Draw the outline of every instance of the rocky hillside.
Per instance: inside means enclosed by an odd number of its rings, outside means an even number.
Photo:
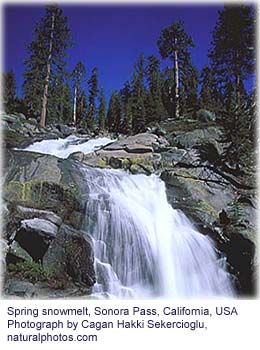
[[[79,134],[86,140],[95,137],[85,130],[59,125],[39,129],[33,120],[28,120],[22,115],[4,115],[2,119],[4,156],[3,213],[4,219],[3,236],[1,241],[4,278],[4,294],[25,297],[69,297],[90,294],[95,281],[93,249],[89,233],[81,230],[88,195],[83,191],[88,185],[81,175],[81,164],[91,167],[121,169],[134,174],[142,173],[148,175],[155,173],[163,179],[166,185],[168,200],[173,207],[182,210],[190,218],[202,233],[210,235],[216,243],[218,254],[226,257],[227,268],[233,276],[237,291],[240,295],[254,295],[256,259],[255,255],[256,235],[256,206],[254,174],[250,169],[243,173],[222,162],[223,145],[221,131],[212,120],[203,120],[197,121],[186,119],[165,122],[143,133],[132,136],[119,136],[116,141],[91,154],[77,152],[72,154],[66,159],[60,159],[54,156],[14,150],[17,147],[22,148],[36,141],[66,137],[72,134]]]

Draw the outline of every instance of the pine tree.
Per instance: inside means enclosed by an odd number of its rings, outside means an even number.
[[[116,133],[120,131],[121,123],[121,103],[120,96],[118,92],[112,92],[110,100],[107,114],[106,123],[107,129],[111,132],[116,132]]]
[[[195,46],[192,39],[184,30],[182,21],[178,21],[173,23],[172,25],[162,30],[162,32],[158,42],[159,51],[163,59],[168,58],[173,62],[174,78],[174,85],[175,93],[174,97],[175,103],[175,116],[178,118],[180,114],[180,76],[185,66],[185,61],[190,58],[189,48]]]
[[[133,126],[133,115],[132,98],[130,98],[126,106],[124,118],[123,130],[121,132],[128,135],[132,134]]]
[[[78,62],[75,67],[72,73],[73,86],[74,90],[73,109],[73,121],[74,125],[76,125],[78,121],[77,118],[77,108],[78,98],[80,91],[82,82],[85,80],[86,72],[86,70],[84,65],[82,62]]]
[[[11,113],[15,112],[16,108],[17,101],[16,90],[16,85],[15,78],[13,70],[10,70],[10,71],[4,74],[3,75],[2,81],[3,85],[3,105],[6,113]]]
[[[98,93],[98,71],[96,67],[92,70],[92,73],[90,79],[88,80],[89,90],[89,100],[87,118],[87,127],[92,128],[96,118],[96,103],[95,105],[97,95]]]
[[[215,78],[212,70],[209,66],[205,66],[202,70],[200,78],[201,88],[199,99],[199,104],[201,109],[207,109],[215,112],[216,111],[220,109],[221,109],[223,103],[222,102],[221,95],[217,87],[217,82]]]
[[[229,110],[225,111],[222,111],[222,118],[219,120],[223,127],[223,134],[224,132],[223,140],[226,144],[225,151],[223,152],[222,159],[224,162],[228,162],[231,166],[235,166],[237,171],[244,167],[251,166],[254,161],[255,134],[257,117],[255,105],[255,96],[252,94],[248,99],[238,105],[237,103],[232,103]]]
[[[120,90],[120,94],[122,106],[122,120],[121,129],[120,131],[124,134],[131,134],[132,130],[132,89],[130,84],[128,80],[124,85],[123,89]]]
[[[230,5],[226,5],[223,10],[219,12],[219,17],[213,33],[212,47],[209,54],[214,75],[217,82],[217,89],[221,92],[224,110],[222,111],[218,119],[222,126],[224,135],[223,139],[228,145],[225,150],[223,160],[230,164],[235,165],[237,170],[242,166],[246,164],[250,156],[249,149],[253,154],[253,142],[247,142],[252,139],[255,116],[255,109],[249,105],[244,86],[244,81],[254,74],[255,62],[255,23],[254,10],[252,6],[238,5],[234,6]]]
[[[175,98],[174,77],[174,72],[172,68],[167,67],[164,71],[162,77],[163,81],[162,86],[162,101],[168,117],[175,115]]]
[[[225,5],[223,10],[219,12],[219,17],[213,32],[212,48],[210,51],[209,56],[211,60],[211,64],[218,83],[218,87],[223,93],[228,82],[231,81],[234,89],[237,103],[240,104],[240,93],[241,83],[253,73],[255,60],[255,24],[254,11],[253,7],[244,5]]]
[[[144,84],[145,71],[144,64],[144,57],[142,53],[138,59],[135,65],[134,70],[133,80],[132,87],[133,85],[132,92],[132,129],[134,133],[139,133],[145,131],[146,120],[145,119],[145,98],[146,92]]]
[[[237,96],[237,91],[234,87],[233,83],[230,79],[225,85],[223,100],[223,106],[226,111],[231,111],[236,108],[239,104],[242,104],[246,102],[247,98],[247,94],[246,90],[242,81],[240,81],[240,86],[238,87],[239,91],[239,98],[240,102],[238,105]]]
[[[61,121],[66,124],[70,124],[71,122],[72,109],[71,102],[72,98],[71,91],[70,87],[68,83],[67,83],[62,86],[61,95],[62,97],[60,101],[60,107],[62,118],[61,116]]]
[[[181,75],[180,101],[181,103],[180,110],[182,114],[189,113],[195,114],[194,113],[198,108],[198,93],[199,75],[198,71],[193,65],[191,61],[189,56],[187,56],[184,62],[184,66]]]
[[[162,78],[160,70],[160,61],[154,56],[152,55],[148,57],[148,64],[146,70],[147,79],[149,87],[149,90],[146,97],[146,102],[145,106],[146,112],[146,121],[153,122],[160,122],[166,114],[163,103],[162,98]]]
[[[40,126],[44,127],[46,123],[47,105],[49,94],[49,89],[51,85],[55,86],[55,80],[57,80],[57,76],[62,76],[64,73],[64,61],[66,49],[70,46],[71,40],[70,31],[67,24],[67,18],[63,16],[62,10],[57,5],[47,5],[45,15],[37,25],[34,34],[34,39],[28,47],[29,55],[25,62],[26,68],[24,75],[25,80],[23,86],[25,100],[32,115],[36,117],[40,117]]]
[[[76,114],[77,118],[77,125],[80,125],[85,126],[86,121],[87,117],[87,98],[86,93],[84,89],[80,87],[78,91],[77,92]],[[73,122],[74,124],[74,119]]]
[[[106,102],[105,98],[104,91],[103,87],[101,87],[99,95],[99,103],[98,118],[98,122],[99,130],[103,131],[105,129],[105,125],[106,109]]]
[[[58,74],[53,76],[48,88],[48,103],[46,107],[47,108],[46,112],[48,116],[48,123],[65,123],[63,109],[66,104],[71,104],[71,93],[70,89],[68,90],[68,78],[67,74],[63,75]],[[65,101],[64,93],[69,99]],[[71,119],[71,116],[66,116],[65,119]],[[71,111],[71,106],[70,109]]]

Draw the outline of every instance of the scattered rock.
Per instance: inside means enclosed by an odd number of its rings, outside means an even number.
[[[216,119],[216,117],[214,113],[204,109],[200,109],[196,114],[198,119],[199,120],[203,122],[214,122]]]
[[[14,215],[16,215],[20,218],[23,219],[28,219],[39,218],[47,220],[56,225],[59,226],[62,224],[62,220],[59,216],[54,213],[50,211],[44,210],[40,210],[32,208],[24,207],[19,205],[15,207],[15,211]]]
[[[73,152],[75,153],[70,154],[68,158],[68,159],[77,160],[75,161],[83,162],[85,155],[83,152]]]
[[[27,261],[31,261],[33,260],[30,254],[26,253],[28,252],[22,248],[17,241],[13,241],[9,247],[8,255],[7,260],[7,264],[13,263],[14,264],[18,262]]]
[[[6,281],[4,288],[6,294],[10,295],[11,296],[15,296],[23,298],[33,298],[35,295],[35,290],[36,290],[35,286],[31,283],[26,281],[22,281],[17,279],[8,279],[10,280]]]

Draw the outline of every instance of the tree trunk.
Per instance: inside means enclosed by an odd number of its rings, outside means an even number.
[[[74,95],[73,110],[73,121],[74,125],[76,125],[77,117],[76,118],[76,113],[77,97],[77,86],[75,85]]]
[[[42,107],[40,121],[40,127],[45,127],[46,123],[46,112],[48,93],[49,81],[50,77],[51,65],[52,52],[53,44],[54,30],[55,20],[55,16],[53,12],[52,14],[52,19],[51,30],[49,48],[49,53],[47,61],[47,71],[45,79],[43,96],[42,103]]]
[[[179,103],[179,71],[178,60],[178,56],[177,49],[174,53],[174,60],[175,78],[175,117],[178,118],[179,116],[179,112],[180,108]]]

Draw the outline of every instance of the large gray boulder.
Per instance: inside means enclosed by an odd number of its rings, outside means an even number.
[[[77,283],[86,287],[91,287],[96,282],[94,267],[94,257],[92,241],[91,237],[85,232],[76,230],[71,227],[66,225],[62,225],[59,233],[53,241],[43,259],[43,266],[47,267],[57,276],[63,276],[68,275],[74,283]]]
[[[86,186],[86,180],[82,174],[78,164],[72,160],[60,159],[54,156],[22,151],[9,151],[6,152],[5,163],[5,180],[3,188],[3,194],[5,201],[10,205],[18,205],[36,210],[45,211],[45,214],[41,212],[29,214],[27,209],[27,214],[36,217],[40,217],[45,218],[51,221],[56,220],[61,221],[76,227],[80,227],[85,205],[84,191]],[[50,212],[56,214],[60,219],[54,217]]]
[[[20,226],[17,231],[14,239],[19,243],[21,247],[29,253],[33,260],[38,261],[42,259],[47,250],[49,246],[51,241],[57,236],[58,231],[58,227],[50,221],[43,219],[36,218],[32,219],[27,219],[22,221]]]

